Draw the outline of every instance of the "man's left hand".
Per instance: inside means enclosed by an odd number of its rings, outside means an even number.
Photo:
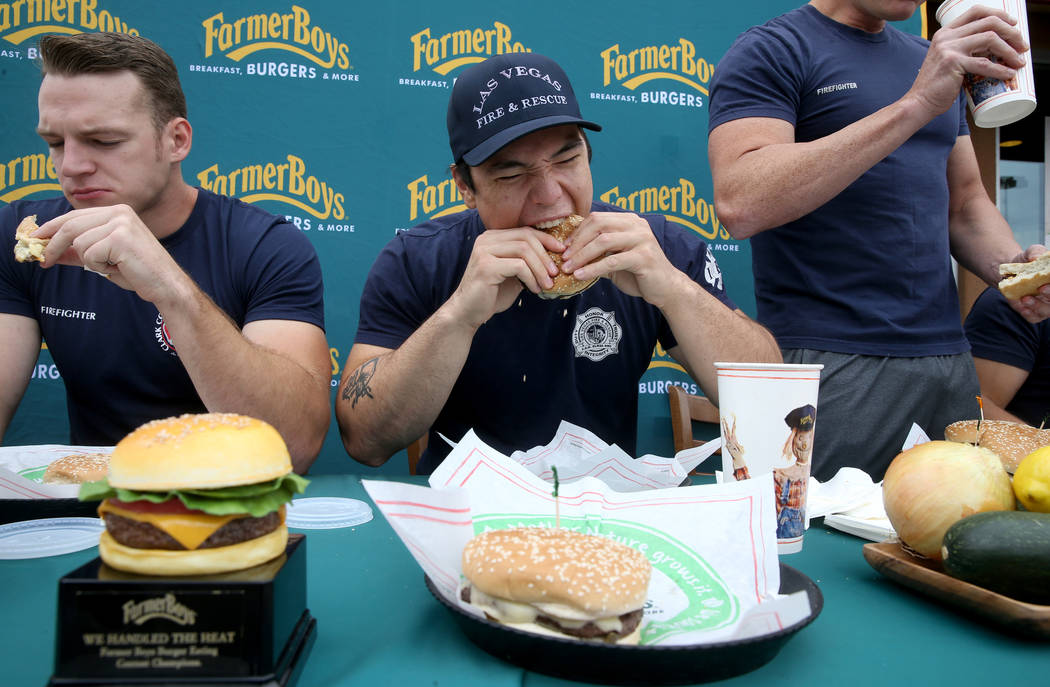
[[[676,281],[686,277],[670,263],[647,222],[635,213],[595,212],[588,216],[568,241],[568,247],[563,254],[563,271],[574,275],[579,280],[584,281],[597,277],[607,277],[622,291],[629,295],[641,297],[660,309],[676,294]]]
[[[1009,304],[1030,323],[1038,323],[1050,317],[1050,284],[1040,286],[1037,294],[1016,299],[1006,299]],[[1048,250],[1045,246],[1036,244],[1031,246],[1013,262],[1030,262]]]

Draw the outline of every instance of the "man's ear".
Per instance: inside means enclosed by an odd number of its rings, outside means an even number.
[[[476,209],[476,201],[474,192],[459,172],[457,166],[453,164],[450,169],[453,179],[468,209]]]
[[[172,162],[180,162],[188,156],[192,145],[192,128],[189,122],[184,118],[178,117],[173,119],[166,125],[164,133],[165,138],[165,142],[168,146]]]

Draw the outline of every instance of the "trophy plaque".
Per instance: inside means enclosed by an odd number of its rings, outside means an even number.
[[[295,685],[316,636],[316,622],[306,607],[306,542],[303,534],[292,533],[283,555],[255,567],[216,575],[177,577],[145,576],[114,570],[97,558],[61,578],[58,597],[55,666],[49,685],[251,685],[280,686]]]

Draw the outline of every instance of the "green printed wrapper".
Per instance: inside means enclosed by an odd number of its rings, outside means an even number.
[[[612,538],[643,552],[654,566],[641,631],[641,644],[696,645],[760,635],[803,619],[810,612],[805,592],[781,598],[771,475],[740,482],[618,493],[597,478],[587,477],[559,485],[558,506],[560,526]],[[453,603],[457,603],[461,579],[460,557],[465,542],[481,531],[521,526],[555,527],[555,506],[552,485],[487,445],[470,431],[430,477],[430,487],[391,482],[363,481],[366,490],[434,584]]]

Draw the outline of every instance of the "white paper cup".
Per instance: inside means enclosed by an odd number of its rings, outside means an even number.
[[[1026,64],[1017,71],[1015,78],[1007,82],[969,74],[964,75],[963,85],[974,121],[979,127],[992,128],[1016,122],[1034,111],[1036,107],[1036,98],[1030,53],[1026,58]],[[1029,44],[1029,32],[1025,0],[946,0],[939,8],[936,14],[937,21],[943,26],[950,24],[974,6],[981,5],[1005,11],[1018,21],[1018,29],[1022,32],[1025,42]]]
[[[776,364],[716,362],[722,444],[723,475],[725,480],[746,479],[770,472],[774,474],[776,496],[778,552],[784,554],[802,550],[807,489],[810,473],[821,364]]]

